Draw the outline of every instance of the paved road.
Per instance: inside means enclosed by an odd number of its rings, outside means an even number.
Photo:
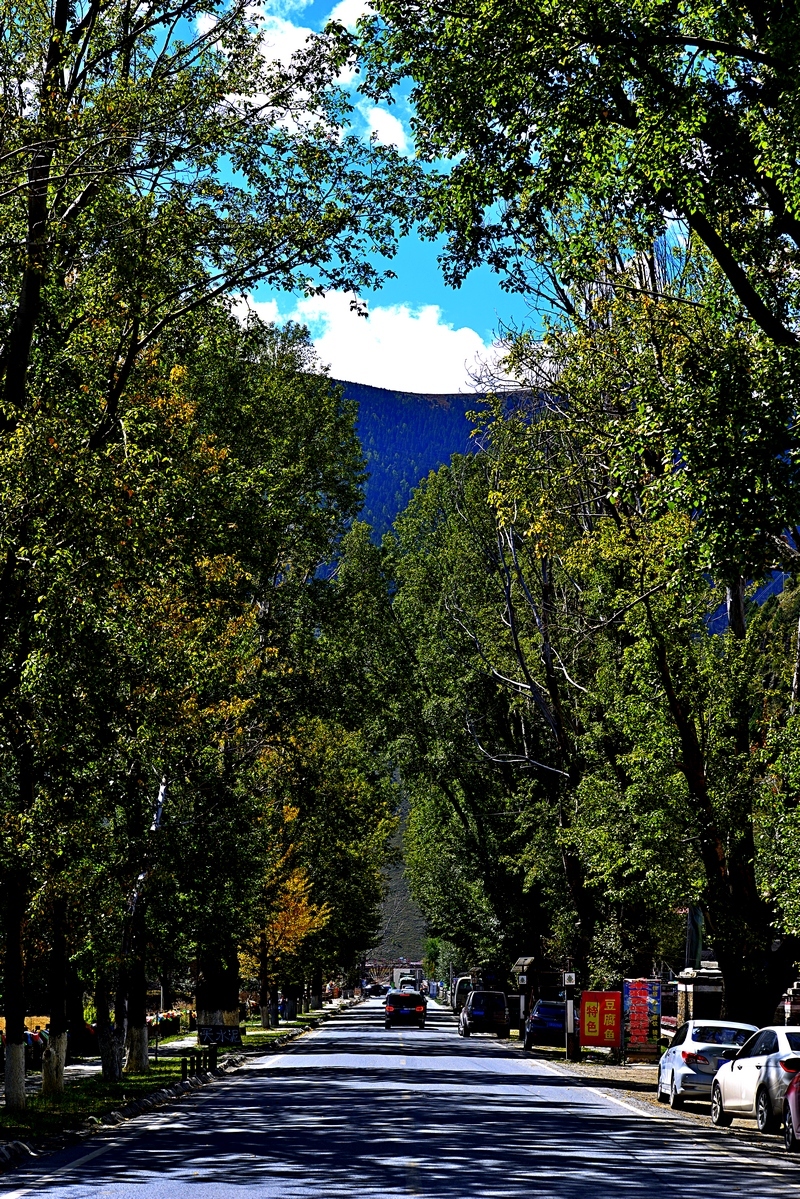
[[[442,1199],[615,1199],[645,1194],[663,1199],[796,1196],[800,1193],[800,1164],[769,1151],[744,1146],[731,1135],[684,1125],[670,1114],[641,1112],[485,1036],[459,1041],[452,1016],[431,1004],[427,1030],[383,1030],[380,1002],[370,1001],[304,1038],[285,1054],[250,1060],[245,1070],[185,1099],[170,1111],[147,1116],[46,1162],[5,1184],[1,1199],[41,1196],[51,1199],[382,1199],[389,1197],[430,1195]]]

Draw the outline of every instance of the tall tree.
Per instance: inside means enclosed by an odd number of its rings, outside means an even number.
[[[395,83],[410,78],[417,149],[424,160],[452,162],[444,177],[431,175],[426,204],[431,230],[448,236],[444,260],[447,276],[457,285],[476,264],[486,261],[505,275],[509,286],[527,290],[535,264],[556,263],[563,278],[595,276],[601,260],[648,245],[654,235],[676,220],[703,241],[751,318],[779,345],[797,344],[796,262],[800,243],[800,148],[796,119],[800,41],[797,4],[691,3],[671,6],[657,1],[580,0],[568,8],[540,0],[467,0],[456,7],[410,0],[375,0],[376,16],[362,20],[360,48],[369,93],[390,96]]]

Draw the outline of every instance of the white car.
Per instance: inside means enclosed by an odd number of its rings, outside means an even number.
[[[671,1044],[660,1059],[657,1094],[660,1102],[669,1102],[673,1108],[679,1108],[686,1098],[709,1098],[715,1074],[734,1052],[739,1050],[757,1030],[755,1025],[712,1019],[687,1020],[676,1032]]]
[[[718,1071],[713,1081],[711,1119],[716,1126],[728,1126],[734,1117],[755,1118],[761,1133],[775,1130],[780,1123],[784,1097],[790,1083],[800,1069],[800,1026],[770,1026],[762,1029],[743,1046],[733,1061],[724,1063]]]

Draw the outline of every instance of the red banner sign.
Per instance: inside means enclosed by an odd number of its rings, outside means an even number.
[[[585,1046],[597,1045],[615,1048],[621,1047],[621,1032],[622,996],[620,992],[612,991],[585,991],[581,998],[580,1027],[580,1045]]]
[[[624,1006],[626,1051],[658,1055],[660,1028],[661,988],[659,979],[624,979]]]

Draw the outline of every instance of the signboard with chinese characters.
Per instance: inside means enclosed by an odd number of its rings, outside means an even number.
[[[661,988],[660,979],[626,979],[623,984],[625,1045],[627,1054],[652,1055],[658,1056],[659,1048],[661,1004]]]
[[[617,1049],[621,1043],[622,994],[618,992],[604,991],[584,991],[581,998],[580,1027],[580,1045],[585,1046],[600,1045]]]

